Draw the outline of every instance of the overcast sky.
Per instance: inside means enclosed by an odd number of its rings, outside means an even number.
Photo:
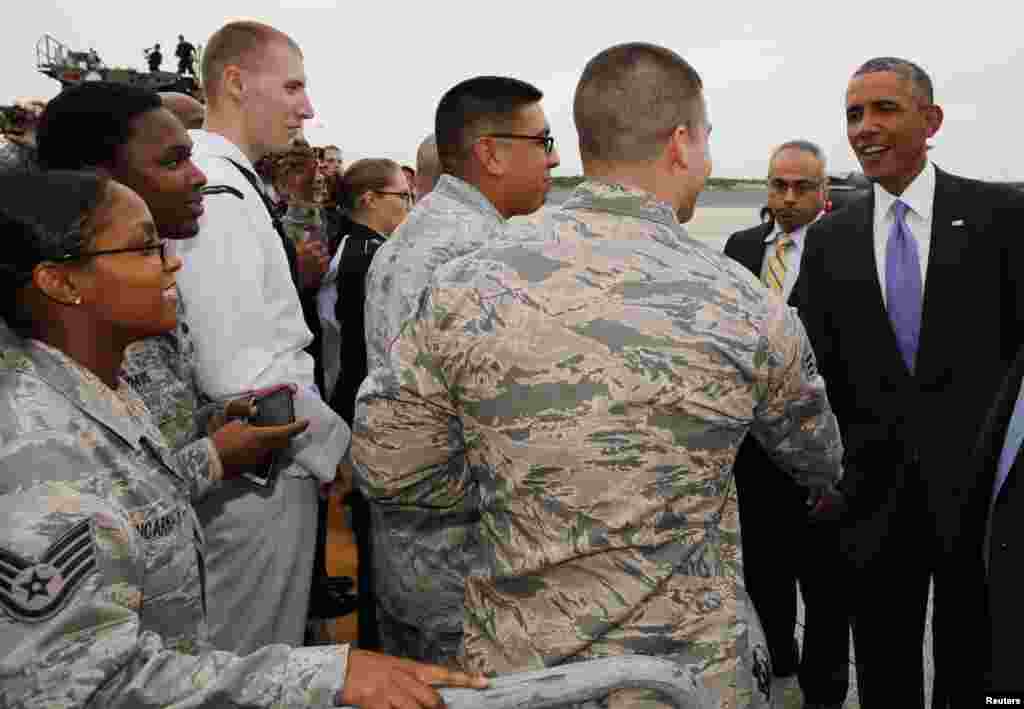
[[[689,60],[703,77],[713,126],[714,175],[729,177],[763,177],[770,147],[790,138],[810,138],[825,147],[833,174],[857,167],[844,136],[844,92],[849,75],[866,58],[896,54],[919,62],[931,75],[946,118],[931,154],[936,163],[952,171],[979,178],[1024,180],[1024,144],[1019,137],[1024,114],[1021,83],[1024,76],[1024,12],[1016,3],[979,0],[963,4],[908,0],[731,2],[705,1],[547,2],[435,2],[303,0],[167,0],[139,2],[29,0],[7,0],[0,33],[0,103],[21,96],[53,97],[60,85],[35,71],[35,42],[48,33],[75,50],[94,47],[108,66],[145,66],[142,49],[161,42],[167,71],[177,66],[172,52],[179,32],[198,45],[227,20],[243,18],[265,21],[289,33],[303,48],[316,118],[305,132],[313,144],[335,143],[343,147],[346,162],[361,157],[388,157],[411,164],[419,141],[432,130],[434,109],[440,96],[456,82],[477,74],[504,74],[530,81],[545,92],[544,106],[560,149],[562,164],[555,174],[578,175],[580,166],[571,109],[574,88],[586,60],[612,44],[639,39],[668,46]]]

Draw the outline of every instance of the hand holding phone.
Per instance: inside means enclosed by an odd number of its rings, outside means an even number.
[[[238,419],[232,420],[220,427],[211,437],[217,449],[227,477],[241,476],[254,483],[264,487],[272,485],[277,473],[280,461],[280,452],[289,446],[292,438],[306,430],[309,424],[307,419],[296,421],[294,415],[294,388],[289,385],[283,385],[254,393],[250,399],[238,401],[252,402],[243,408],[250,414],[247,421]]]

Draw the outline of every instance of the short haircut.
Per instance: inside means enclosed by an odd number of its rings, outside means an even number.
[[[665,143],[678,126],[694,127],[705,122],[702,80],[693,67],[674,51],[652,44],[635,42],[617,45],[603,51],[588,62],[576,88],[573,110],[583,160],[611,162],[643,162],[655,159],[662,151]]]
[[[219,89],[219,84],[224,68],[232,64],[250,67],[257,61],[259,56],[271,42],[286,41],[293,49],[301,54],[298,44],[286,34],[268,25],[253,21],[238,21],[226,24],[211,36],[203,52],[201,68],[201,77],[207,100],[212,103],[216,101]]]
[[[823,171],[826,169],[827,161],[823,150],[814,142],[804,139],[794,139],[781,144],[772,151],[769,162],[769,166],[781,152],[791,149],[807,153],[813,156],[821,163]]]
[[[361,197],[368,191],[383,189],[388,186],[395,172],[401,170],[401,166],[396,162],[389,159],[361,159],[352,164],[335,183],[334,202],[346,212],[352,214],[359,211]]]
[[[65,90],[49,102],[41,117],[37,132],[38,159],[45,170],[77,170],[111,165],[115,162],[118,149],[127,143],[132,136],[133,122],[140,115],[163,108],[162,100],[157,93],[148,89],[112,82],[85,82]]]
[[[456,175],[462,174],[462,168],[474,141],[482,134],[507,125],[523,107],[539,102],[543,97],[543,93],[533,85],[514,78],[493,76],[479,76],[461,82],[446,92],[439,103],[435,117],[435,133],[439,157],[446,171]]]
[[[336,145],[330,144],[332,145],[327,145],[322,147],[322,151],[325,153],[330,150],[336,151],[340,154],[342,152],[340,148]]]
[[[929,104],[934,103],[934,90],[932,80],[925,70],[915,63],[905,59],[893,57],[876,57],[865,62],[854,72],[853,76],[857,77],[872,73],[883,72],[893,72],[911,82],[914,89]]]

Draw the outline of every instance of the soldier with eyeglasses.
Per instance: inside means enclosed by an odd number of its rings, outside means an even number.
[[[414,207],[406,220],[377,252],[367,276],[365,324],[369,378],[387,378],[391,363],[391,345],[420,304],[420,296],[439,266],[505,236],[510,217],[530,215],[543,205],[551,183],[550,172],[560,161],[541,102],[543,92],[526,82],[510,77],[479,76],[457,84],[442,97],[435,115],[436,146],[443,173],[433,190]],[[462,642],[463,591],[465,576],[480,570],[477,518],[411,506],[399,507],[379,497],[363,473],[378,462],[365,457],[358,462],[357,482],[371,501],[374,572],[382,648],[391,653],[438,662],[453,660]],[[353,429],[373,436],[365,427],[364,409],[357,402]],[[516,224],[511,237],[524,240],[534,227]]]

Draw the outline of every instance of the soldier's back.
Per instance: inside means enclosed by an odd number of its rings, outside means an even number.
[[[439,270],[431,297],[431,330],[425,345],[451,388],[457,388],[469,464],[475,469],[491,573],[467,580],[465,662],[478,669],[511,671],[604,655],[638,653],[670,656],[698,671],[734,707],[736,692],[752,697],[753,670],[738,672],[737,662],[767,670],[766,655],[752,655],[751,616],[741,587],[737,517],[730,470],[737,448],[751,426],[759,400],[757,370],[767,324],[778,319],[782,301],[766,299],[757,281],[738,265],[689,238],[668,207],[629,190],[591,183],[548,217],[542,241],[488,246]]]

